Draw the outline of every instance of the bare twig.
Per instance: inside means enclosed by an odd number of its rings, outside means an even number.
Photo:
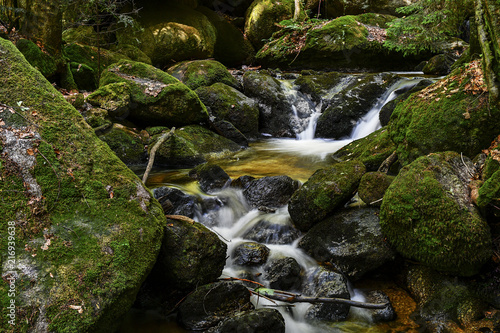
[[[171,127],[173,128],[168,132],[164,133],[155,144],[151,150],[149,159],[147,167],[142,179],[142,182],[145,184],[151,170],[153,166],[154,162],[155,155],[157,150],[161,145],[161,144],[169,138],[174,133],[175,129],[175,127]]]

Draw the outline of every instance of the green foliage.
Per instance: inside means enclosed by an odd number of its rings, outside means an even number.
[[[20,22],[26,16],[26,11],[22,8],[18,7],[17,2],[18,1],[6,0],[0,4],[0,25],[5,29],[8,34],[14,29],[20,30]],[[0,28],[1,33],[3,29]]]
[[[434,52],[439,51],[441,43],[452,37],[459,37],[460,24],[466,19],[473,14],[473,0],[421,0],[413,4],[397,9],[400,14],[407,15],[393,21],[387,31],[387,39],[384,45],[389,49],[403,52],[406,55],[413,55],[429,51]]]

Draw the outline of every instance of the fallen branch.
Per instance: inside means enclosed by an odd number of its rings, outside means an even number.
[[[151,150],[149,159],[146,170],[141,181],[145,184],[154,163],[155,154],[157,150],[161,145],[164,142],[174,133],[175,129],[175,127],[171,127],[173,128],[168,132],[163,134],[155,144]]]
[[[308,303],[333,303],[344,304],[356,307],[371,309],[383,309],[387,307],[390,303],[378,303],[380,304],[372,303],[360,302],[347,299],[339,298],[320,297],[316,297],[302,296],[301,294],[297,294],[283,291],[265,288],[255,288],[252,292],[257,295],[268,298],[273,300],[286,302],[289,303],[307,302]]]

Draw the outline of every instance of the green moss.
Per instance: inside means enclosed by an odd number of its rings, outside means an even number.
[[[103,141],[106,142],[113,151],[125,164],[130,165],[145,163],[146,154],[145,149],[145,140],[137,133],[131,129],[125,127],[117,124],[114,124],[111,129],[98,137]]]
[[[383,161],[391,155],[395,150],[395,146],[390,137],[386,127],[384,127],[363,138],[356,140],[349,144],[343,147],[335,153],[329,156],[329,159],[333,161],[347,161],[353,159],[359,159],[364,163],[368,171],[377,171]]]
[[[447,190],[438,180],[455,176],[450,176],[451,167],[447,162],[458,157],[456,153],[437,155],[431,155],[420,158],[403,168],[387,190],[381,207],[380,222],[384,234],[399,253],[408,258],[419,261],[437,270],[467,276],[475,274],[491,255],[491,236],[487,225],[475,209],[470,211],[460,207]]]
[[[55,59],[49,55],[43,52],[36,44],[29,40],[25,39],[21,39],[17,41],[16,46],[23,54],[30,64],[41,72],[43,76],[47,78],[51,78],[55,75],[57,68]]]
[[[399,159],[403,165],[407,164],[420,156],[439,151],[456,151],[472,158],[491,142],[498,133],[498,119],[500,115],[500,109],[488,103],[487,95],[477,92],[485,92],[485,88],[478,83],[480,69],[476,61],[456,70],[444,79],[437,82],[418,93],[413,95],[405,101],[398,104],[393,113],[388,127],[390,137],[396,145]]]
[[[41,139],[26,137],[34,146],[35,168],[27,171],[33,175],[42,192],[42,198],[34,198],[26,190],[21,171],[22,166],[2,155],[2,173],[0,211],[6,219],[1,219],[0,228],[5,228],[7,221],[16,221],[18,230],[16,252],[28,267],[39,270],[39,274],[28,283],[19,285],[17,323],[32,330],[38,320],[47,321],[50,331],[61,332],[114,331],[117,318],[124,314],[134,301],[137,290],[152,266],[159,251],[165,222],[161,208],[148,191],[142,187],[140,181],[96,136],[80,115],[51,84],[32,68],[8,41],[0,40],[1,59],[0,76],[2,83],[0,90],[4,103],[14,105],[20,100],[28,109],[19,109],[31,130],[39,133]],[[130,249],[128,256],[119,253],[120,266],[109,265],[117,256],[115,251],[107,251],[113,241],[120,242],[129,241]],[[5,319],[5,308],[3,303],[0,330],[10,331]],[[82,314],[68,305],[81,305],[85,305]],[[30,244],[31,250],[25,251],[24,244]],[[88,271],[92,272],[91,278],[85,278]],[[46,251],[39,247],[47,244]],[[40,317],[41,312],[46,314],[44,318]],[[2,262],[6,258],[2,252]]]
[[[169,68],[167,72],[187,85],[190,89],[194,90],[199,87],[208,86],[218,82],[234,87],[239,86],[236,80],[229,72],[224,65],[214,60],[198,60],[194,61],[187,61],[181,62]]]
[[[500,200],[500,170],[498,170],[489,177],[479,189],[479,196],[477,201],[478,207],[484,207],[491,203],[496,205]]]

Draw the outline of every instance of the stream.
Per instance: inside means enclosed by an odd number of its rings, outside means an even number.
[[[282,81],[288,97],[294,101],[294,106],[307,109],[299,112],[309,114],[307,121],[300,121],[297,115],[297,139],[269,138],[252,143],[249,148],[237,153],[230,158],[216,161],[233,180],[246,174],[257,178],[266,176],[287,175],[294,179],[304,182],[318,169],[326,167],[325,156],[334,152],[354,140],[360,139],[380,128],[379,112],[383,105],[396,97],[397,92],[416,85],[424,77],[418,77],[418,72],[403,76],[380,97],[367,114],[358,121],[349,137],[338,140],[318,139],[314,137],[316,121],[320,115],[321,105],[315,105],[297,95],[292,85],[285,80]],[[296,246],[301,238],[283,244],[278,238],[293,226],[285,206],[271,213],[267,213],[254,209],[250,209],[244,198],[240,189],[227,188],[211,196],[223,198],[224,206],[217,211],[216,218],[197,211],[194,219],[215,231],[228,246],[228,259],[221,278],[245,276],[252,268],[242,272],[241,266],[235,265],[230,255],[235,247],[249,239],[244,239],[255,225],[262,221],[269,221],[275,230],[269,233],[264,243],[271,250],[268,261],[275,258],[292,257],[299,263],[304,274],[304,282],[312,277],[311,273],[318,267],[317,263]],[[278,307],[285,320],[287,333],[356,332],[384,332],[384,330],[372,324],[368,310],[351,307],[348,320],[328,325],[310,323],[304,319],[310,303],[303,303],[290,307]],[[166,319],[154,313],[145,313],[133,309],[119,333],[186,332],[175,324],[175,318]],[[196,183],[188,175],[189,169],[157,170],[150,175],[147,184],[152,189],[162,186],[176,187],[187,193],[205,197],[210,195],[201,192]],[[363,292],[350,286],[351,300],[365,301]],[[253,302],[257,308],[274,305],[264,299],[253,296]],[[260,275],[258,282],[269,285],[267,281]]]

